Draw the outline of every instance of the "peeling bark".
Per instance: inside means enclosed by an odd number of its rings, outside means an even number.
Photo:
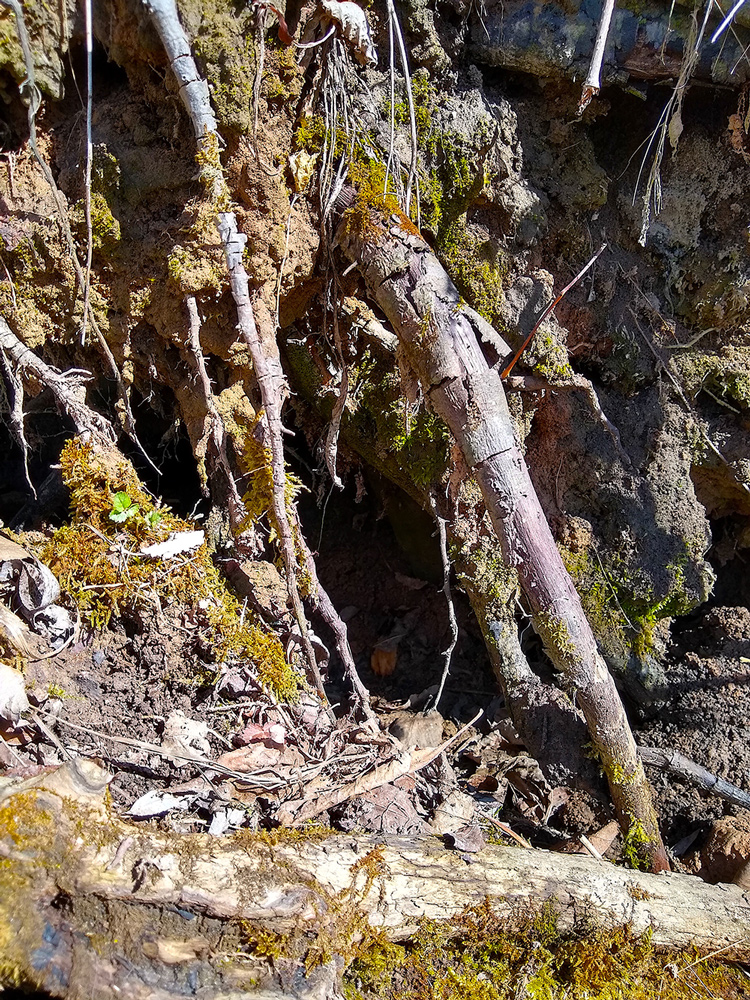
[[[573,583],[563,563],[535,491],[512,425],[500,376],[488,364],[479,345],[477,327],[445,270],[409,221],[394,214],[387,219],[374,210],[364,212],[358,207],[355,213],[343,216],[337,239],[348,259],[357,264],[371,293],[398,333],[407,361],[417,375],[430,406],[448,424],[482,492],[507,564],[515,567],[535,625],[549,655],[583,711],[594,744],[607,774],[613,801],[623,829],[636,835],[651,866],[657,871],[669,867],[659,831],[650,790],[620,698],[597,645]],[[339,209],[345,212],[354,197],[350,188],[340,198]]]

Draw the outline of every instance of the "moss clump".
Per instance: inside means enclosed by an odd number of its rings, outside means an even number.
[[[238,135],[252,133],[253,88],[256,65],[253,24],[254,13],[246,8],[237,14],[226,0],[211,4],[207,4],[194,0],[185,0],[181,5],[181,13],[193,35],[194,52],[211,88],[211,98],[222,133],[230,131]]]
[[[91,198],[91,222],[92,244],[94,251],[105,256],[110,256],[117,251],[121,238],[121,229],[119,221],[113,215],[109,204],[104,194],[97,191],[92,191]],[[70,216],[71,228],[79,240],[83,241],[87,239],[87,230],[85,216],[85,206],[82,200],[76,206]]]
[[[450,435],[443,421],[431,413],[421,404],[412,411],[409,404],[404,401],[401,383],[392,366],[381,364],[370,348],[365,348],[359,360],[350,370],[350,404],[346,417],[346,422],[355,421],[362,433],[379,451],[378,466],[382,468],[396,466],[411,483],[411,493],[417,485],[418,492],[431,484],[439,482],[448,466],[449,458]]]
[[[577,650],[575,645],[571,640],[569,631],[565,621],[558,616],[547,612],[540,612],[534,616],[534,625],[543,642],[545,648],[553,662],[560,661],[565,665],[574,665],[577,659]]]
[[[704,390],[716,400],[732,408],[746,411],[750,410],[750,338],[744,337],[742,341],[724,345],[719,350],[700,351],[696,349],[684,352],[672,352],[672,363],[677,369],[688,395],[694,397]]]
[[[634,869],[646,871],[650,870],[649,853],[652,843],[645,831],[640,821],[631,816],[629,824],[622,842],[621,855],[627,864]]]
[[[570,364],[566,347],[548,331],[539,330],[536,334],[526,353],[525,363],[530,365],[534,373],[547,381],[552,385],[562,385],[570,382],[574,374]]]
[[[418,76],[415,80],[415,111],[418,145],[426,164],[420,175],[420,204],[422,229],[433,235],[436,254],[467,302],[492,324],[499,325],[503,283],[508,271],[508,259],[492,242],[475,236],[467,226],[467,213],[489,181],[484,158],[494,140],[489,124],[481,123],[473,135],[467,136],[450,129],[440,129],[435,123],[436,94],[425,79]],[[396,123],[408,123],[408,107],[403,103],[396,106]]]
[[[194,530],[194,525],[176,516],[144,489],[132,465],[115,452],[108,453],[74,439],[64,446],[60,459],[63,479],[71,494],[71,523],[56,530],[37,553],[57,577],[64,592],[74,601],[83,619],[93,628],[105,628],[114,616],[157,610],[166,602],[178,602],[192,607],[200,630],[196,637],[211,649],[218,662],[232,656],[253,662],[259,681],[271,688],[280,698],[293,698],[299,690],[299,681],[285,657],[280,642],[244,613],[218,572],[204,543],[187,559],[153,560],[139,554],[141,547],[164,541],[176,532]]]
[[[441,232],[437,248],[439,257],[461,294],[477,312],[491,324],[502,329],[501,309],[503,298],[503,284],[508,271],[508,259],[489,241],[479,239],[467,230],[464,219],[458,219]]]
[[[381,950],[388,947],[384,933],[371,927],[361,905],[381,875],[384,864],[381,847],[376,847],[350,867],[351,880],[348,886],[335,894],[312,879],[309,888],[321,899],[320,910],[313,919],[307,917],[298,925],[283,934],[250,925],[245,926],[247,943],[254,954],[274,960],[282,958],[298,963],[303,962],[308,972],[340,955],[348,963],[370,948]]]
[[[350,176],[357,189],[357,196],[354,204],[347,212],[345,218],[347,227],[361,235],[374,233],[371,213],[374,211],[385,216],[396,216],[402,228],[410,234],[420,236],[419,231],[411,220],[403,213],[396,195],[392,179],[387,177],[385,165],[377,158],[362,155],[350,166]]]
[[[656,634],[660,621],[688,613],[696,604],[686,591],[684,567],[677,562],[666,567],[672,578],[668,592],[660,597],[655,596],[649,584],[645,582],[639,589],[635,577],[614,555],[609,564],[618,568],[618,573],[607,572],[588,550],[573,551],[563,546],[559,546],[563,562],[574,581],[588,620],[597,638],[605,640],[609,651],[620,648],[625,655],[632,652],[640,660],[650,654],[656,646]]]
[[[653,946],[650,933],[639,936],[626,927],[606,931],[583,919],[573,931],[561,931],[552,907],[509,921],[500,919],[487,902],[444,924],[425,920],[408,946],[372,944],[348,969],[344,989],[346,1000],[454,1000],[518,1000],[633,1000],[687,1000],[697,995],[733,998],[747,995],[742,969],[701,957],[689,949],[676,954],[660,954]],[[696,993],[695,971],[705,992]]]

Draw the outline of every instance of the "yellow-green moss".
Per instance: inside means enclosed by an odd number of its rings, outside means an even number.
[[[231,131],[239,135],[252,133],[252,116],[253,88],[256,64],[254,40],[254,12],[247,8],[235,8],[225,0],[209,4],[196,0],[181,0],[181,13],[192,33],[195,56],[211,87],[211,98],[222,132]]]
[[[557,615],[545,612],[539,612],[534,617],[534,627],[542,639],[545,648],[553,661],[561,661],[566,665],[576,663],[577,650],[575,645],[572,641],[566,623]]]
[[[423,921],[413,939],[406,946],[371,944],[347,971],[344,989],[346,1000],[489,1000],[631,1000],[692,1000],[697,996],[721,996],[723,1000],[747,996],[743,969],[702,957],[692,950],[662,954],[653,946],[650,934],[638,935],[626,927],[606,931],[584,918],[572,932],[559,929],[553,906],[508,921],[498,917],[488,902],[446,923]],[[696,982],[703,988],[697,993]]]
[[[419,490],[439,481],[448,467],[450,434],[443,421],[428,411],[422,402],[414,411],[404,399],[400,381],[392,366],[381,365],[369,349],[365,347],[360,360],[350,369],[351,401],[346,420],[354,420],[362,427],[363,433],[376,442],[383,458],[396,464]]]
[[[621,856],[632,869],[650,871],[649,851],[652,846],[652,842],[646,833],[640,821],[631,817],[629,824],[622,843]]]
[[[394,189],[392,178],[387,178],[385,165],[378,159],[361,157],[350,166],[350,177],[356,188],[357,192],[355,203],[346,213],[345,222],[348,227],[361,235],[374,233],[371,215],[373,211],[388,217],[397,216],[402,229],[413,235],[420,235],[419,231],[402,210]]]
[[[368,948],[387,948],[387,940],[383,932],[371,926],[361,905],[381,875],[383,868],[382,847],[376,847],[353,864],[350,869],[351,879],[348,886],[335,894],[314,880],[309,880],[313,896],[322,900],[314,925],[307,916],[294,927],[282,933],[246,924],[247,943],[255,955],[272,959],[283,958],[303,963],[308,972],[338,956],[348,963],[355,959]]]
[[[696,348],[683,352],[672,352],[671,359],[689,396],[695,397],[704,389],[720,401],[725,401],[728,405],[745,411],[750,410],[750,341],[746,343],[735,343],[724,345],[718,350],[702,351]]]
[[[684,568],[677,562],[666,567],[671,572],[672,578],[668,592],[659,598],[655,596],[646,582],[638,587],[637,574],[619,566],[619,575],[608,574],[588,550],[572,551],[564,546],[559,546],[562,559],[575,584],[588,620],[596,637],[606,637],[610,647],[620,646],[624,652],[630,651],[640,659],[653,651],[655,631],[660,621],[686,613],[692,609],[694,602],[686,592]],[[617,567],[620,561],[616,556],[611,556],[609,565]]]
[[[460,218],[440,232],[437,248],[439,257],[461,294],[472,307],[489,322],[502,329],[501,310],[503,299],[503,284],[508,272],[508,258],[490,242],[480,240],[467,231],[464,218]]]
[[[299,690],[299,680],[287,662],[279,639],[266,631],[243,608],[224,583],[212,561],[207,546],[203,543],[188,559],[152,560],[138,554],[142,545],[163,542],[174,532],[193,530],[194,525],[177,517],[145,490],[131,464],[114,453],[97,452],[91,445],[73,439],[65,445],[60,458],[63,479],[70,491],[72,522],[56,530],[38,554],[60,581],[62,589],[76,605],[83,619],[93,628],[106,628],[113,616],[149,609],[164,603],[178,602],[193,608],[204,639],[220,662],[231,655],[254,663],[259,680],[282,698],[293,698]],[[134,514],[123,521],[116,523],[111,518],[116,493],[128,494]]]
[[[539,330],[527,350],[524,362],[532,367],[533,372],[553,385],[561,385],[571,382],[574,373],[570,364],[566,347],[561,343],[550,333]]]
[[[116,251],[121,240],[121,229],[119,221],[114,217],[104,194],[97,191],[92,191],[91,198],[91,229],[93,250],[105,256],[110,256]],[[87,238],[87,230],[85,218],[85,205],[81,199],[70,213],[70,219],[71,229],[76,236],[80,246]]]

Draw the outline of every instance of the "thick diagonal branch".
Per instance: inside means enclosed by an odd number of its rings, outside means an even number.
[[[566,686],[582,708],[595,747],[601,758],[621,824],[643,848],[644,856],[656,871],[669,867],[659,831],[650,790],[621,701],[597,645],[573,583],[563,563],[535,491],[513,427],[499,373],[490,368],[482,352],[470,314],[465,310],[459,293],[427,244],[407,220],[370,211],[363,227],[360,213],[345,214],[353,196],[350,189],[340,198],[340,210],[345,211],[337,239],[348,258],[357,263],[369,289],[398,334],[409,365],[419,377],[425,397],[450,428],[479,485],[507,563],[515,566],[536,628],[554,665],[562,672]]]

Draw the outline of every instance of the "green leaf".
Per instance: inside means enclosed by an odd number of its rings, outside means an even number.
[[[155,527],[162,519],[162,515],[160,511],[154,509],[144,515],[144,519],[148,527],[151,528]]]
[[[109,515],[110,521],[121,523],[138,513],[139,508],[139,504],[134,504],[127,492],[119,492],[114,495],[112,509]]]

